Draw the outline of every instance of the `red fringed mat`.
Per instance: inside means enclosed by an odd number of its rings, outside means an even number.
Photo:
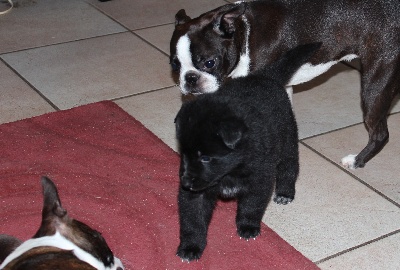
[[[197,262],[183,263],[175,254],[179,241],[179,230],[177,206],[179,156],[137,121],[112,102],[105,101],[7,124],[0,125],[0,233],[13,235],[25,240],[31,237],[39,227],[41,215],[42,199],[40,181],[40,176],[48,175],[57,185],[62,203],[71,216],[102,232],[114,254],[122,260],[127,269],[307,269],[318,269],[315,265],[292,247],[265,225],[262,229],[262,235],[255,240],[248,241],[240,240],[236,234],[235,221],[235,202],[219,203],[215,212],[209,229],[208,244],[202,258]]]

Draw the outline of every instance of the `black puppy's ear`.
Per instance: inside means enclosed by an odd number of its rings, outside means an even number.
[[[218,133],[221,137],[227,147],[234,150],[238,143],[242,140],[244,132],[245,132],[247,128],[244,124],[243,122],[238,119],[230,119],[230,120],[222,122],[220,125],[219,131]]]
[[[175,26],[183,24],[191,20],[191,18],[190,17],[186,15],[186,13],[184,9],[180,9],[182,10],[179,10],[175,16]]]
[[[245,3],[236,4],[231,8],[227,11],[222,13],[217,19],[217,24],[216,31],[218,31],[223,37],[227,38],[231,38],[234,33],[235,33],[236,29],[236,20],[242,15],[243,15],[247,7],[247,3],[243,2]]]

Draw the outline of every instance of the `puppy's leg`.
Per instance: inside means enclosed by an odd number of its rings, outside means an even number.
[[[214,209],[217,198],[216,192],[195,193],[181,189],[179,191],[178,202],[179,206],[180,228],[180,244],[178,248],[177,255],[183,260],[190,261],[199,259],[204,251],[207,241],[206,237],[207,237],[208,226]]]
[[[298,139],[297,132],[295,127],[296,125],[295,120],[293,115],[292,117],[292,121],[287,124],[291,127],[282,133],[286,135],[286,139],[283,143],[282,151],[280,161],[276,168],[276,178],[275,193],[274,202],[278,204],[283,204],[285,205],[289,203],[294,199],[295,193],[295,184],[298,177],[299,171],[299,154]]]
[[[278,164],[277,169],[276,184],[274,202],[278,204],[282,204],[285,205],[293,201],[295,194],[295,184],[298,177],[299,171],[299,164],[298,157],[288,158],[284,159]]]
[[[361,95],[362,99],[362,106],[364,117],[364,123],[369,135],[369,140],[366,146],[357,156],[353,155],[349,155],[342,159],[342,164],[347,167],[352,169],[364,167],[367,162],[383,149],[389,138],[389,134],[387,126],[387,116],[392,102],[394,98],[399,91],[398,86],[400,82],[399,76],[400,64],[392,64],[393,71],[387,70],[387,66],[378,66],[375,72],[365,70],[362,79],[362,91]],[[382,74],[383,72],[387,74]]]
[[[241,194],[238,198],[237,216],[236,217],[237,231],[240,237],[247,240],[251,238],[256,238],[260,233],[260,224],[266,208],[269,201],[272,195],[273,191],[273,185],[271,180],[274,178],[270,176],[268,180],[263,180],[269,183],[264,183],[265,187],[257,185],[255,187],[244,194]]]

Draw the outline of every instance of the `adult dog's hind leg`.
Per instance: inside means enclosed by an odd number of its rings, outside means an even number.
[[[368,143],[362,151],[357,155],[348,155],[341,160],[343,165],[352,169],[364,167],[366,163],[382,150],[389,138],[389,134],[387,124],[387,118],[391,104],[394,98],[399,91],[400,76],[400,59],[396,59],[399,60],[392,67],[392,71],[389,70],[387,65],[376,67],[374,72],[364,72],[362,79],[362,90],[361,94],[364,119],[364,123],[369,135],[369,139]]]

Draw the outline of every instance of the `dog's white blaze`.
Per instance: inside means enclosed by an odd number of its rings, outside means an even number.
[[[26,241],[19,246],[10,254],[6,258],[0,266],[0,269],[3,269],[6,265],[26,252],[34,248],[39,247],[49,246],[59,248],[65,250],[72,250],[75,256],[79,259],[89,264],[95,268],[101,270],[109,270],[116,269],[117,263],[121,267],[123,267],[119,259],[114,257],[117,262],[113,267],[109,268],[104,266],[104,264],[92,255],[79,247],[64,237],[57,231],[53,236],[46,236],[38,238],[30,239]]]
[[[245,48],[245,53],[241,55],[238,63],[234,70],[228,75],[228,77],[235,78],[247,76],[250,70],[250,57],[249,44],[250,26],[246,17],[243,14],[242,18],[246,26]]]
[[[347,55],[336,61],[331,61],[326,63],[315,65],[315,66],[309,63],[307,63],[300,67],[298,71],[293,75],[288,85],[295,85],[303,83],[308,81],[324,73],[329,70],[329,68],[333,66],[335,64],[341,61],[349,61],[358,57],[358,56],[354,54],[349,54],[351,55]]]
[[[200,71],[194,67],[192,60],[192,56],[190,50],[190,40],[187,34],[181,37],[180,37],[177,43],[177,57],[180,62],[181,66],[180,75],[180,88],[182,93],[185,94],[189,92],[186,88],[185,83],[186,85],[185,76],[187,72],[194,72],[200,75],[199,81],[202,87],[203,93],[211,93],[217,91],[219,87],[219,84],[216,77],[206,72]]]
[[[342,165],[346,167],[351,169],[355,169],[354,167],[355,159],[356,155],[352,154],[349,154],[349,155],[343,158],[342,159],[341,161]]]

